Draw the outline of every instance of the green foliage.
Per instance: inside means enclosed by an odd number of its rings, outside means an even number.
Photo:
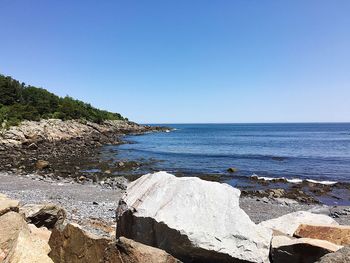
[[[72,98],[68,96],[62,98],[44,89],[26,85],[17,81],[7,76],[0,75],[0,125],[9,126],[16,125],[23,120],[39,120],[43,118],[55,118],[64,120],[77,119],[81,119],[85,121],[90,121],[100,123],[106,120],[127,120],[118,113],[113,113],[95,108],[89,104]]]

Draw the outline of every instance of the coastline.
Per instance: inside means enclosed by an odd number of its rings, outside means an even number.
[[[100,125],[92,123],[84,123],[77,121],[43,120],[39,122],[24,122],[21,126],[15,127],[0,135],[0,172],[2,176],[7,175],[7,181],[12,175],[14,184],[23,180],[31,179],[35,182],[45,183],[55,185],[81,187],[87,189],[99,188],[103,191],[115,191],[119,193],[126,189],[129,180],[134,180],[145,173],[156,171],[152,167],[152,162],[145,161],[141,162],[133,160],[108,159],[101,156],[101,151],[105,145],[120,145],[128,142],[122,138],[126,135],[140,135],[151,132],[170,131],[167,127],[141,125],[125,121],[109,121]],[[178,172],[175,176],[195,176],[205,180],[227,183],[234,178],[240,178],[244,183],[235,187],[241,190],[241,197],[248,202],[248,207],[255,207],[250,211],[259,215],[262,211],[254,203],[280,206],[281,204],[286,206],[298,204],[303,211],[310,206],[321,205],[330,198],[334,198],[332,190],[350,189],[349,185],[338,183],[324,184],[313,181],[303,181],[293,182],[285,178],[268,178],[255,176],[247,177],[238,175],[234,172],[227,175],[185,174]],[[336,207],[334,203],[328,202],[329,207]],[[12,144],[5,144],[3,140],[12,142]],[[2,190],[11,195],[3,186]],[[269,211],[277,210],[273,206]]]
[[[33,174],[49,180],[56,179],[76,182],[80,184],[97,184],[101,182],[110,182],[104,187],[119,188],[124,189],[126,185],[120,184],[121,181],[134,180],[146,173],[160,171],[153,166],[157,160],[146,160],[120,159],[114,146],[132,142],[125,140],[124,135],[142,135],[147,133],[169,131],[168,127],[141,125],[127,121],[107,121],[101,124],[77,121],[43,120],[39,122],[25,122],[21,125],[11,128],[0,135],[0,171],[21,175]],[[175,176],[195,176],[206,180],[227,183],[241,190],[242,196],[256,198],[271,197],[292,199],[304,204],[350,205],[350,200],[345,199],[350,190],[350,184],[338,182],[319,182],[312,180],[292,180],[285,178],[271,178],[254,175],[249,177],[241,175],[235,171],[224,174],[211,174],[199,173],[189,174],[176,171]],[[235,185],[230,182],[236,180]]]
[[[7,195],[12,198],[20,200],[22,204],[30,204],[53,203],[59,204],[67,210],[67,220],[73,223],[77,223],[89,231],[97,234],[106,236],[114,234],[115,226],[115,211],[118,201],[123,194],[128,183],[127,181],[122,182],[125,188],[112,188],[100,183],[88,183],[82,184],[74,181],[46,179],[37,174],[25,175],[20,176],[8,173],[0,172],[0,192]],[[297,211],[312,211],[313,213],[326,214],[334,218],[340,224],[347,224],[350,220],[350,206],[330,206],[311,203],[303,203],[287,198],[265,197],[261,198],[252,196],[247,196],[241,195],[240,202],[240,206],[249,216],[253,222],[257,223]],[[97,225],[95,220],[100,221]]]
[[[147,174],[130,183],[139,176],[133,175],[133,171],[140,171],[147,163],[126,160],[103,158],[101,151],[103,145],[125,143],[121,137],[125,134],[143,134],[147,132],[168,130],[163,127],[150,128],[137,126],[132,129],[108,133],[95,133],[93,142],[91,135],[55,141],[40,141],[25,143],[1,152],[9,158],[1,161],[0,182],[0,197],[5,196],[5,203],[16,202],[18,216],[29,207],[54,207],[64,213],[64,223],[57,224],[54,229],[34,228],[34,231],[44,231],[47,239],[43,240],[48,247],[47,253],[54,262],[63,262],[60,257],[62,250],[69,259],[75,252],[75,247],[83,248],[86,243],[104,240],[102,245],[98,245],[98,249],[104,252],[121,253],[120,243],[133,242],[139,246],[150,245],[127,233],[128,227],[124,226],[138,220],[124,220],[121,212],[125,207],[124,201],[137,183],[143,189],[138,189],[133,194],[142,195],[142,190],[151,195],[155,191],[161,193],[167,185],[166,180],[175,180],[179,184],[189,179],[194,184],[219,187],[235,194],[226,197],[237,202],[238,207],[232,204],[232,209],[239,209],[246,216],[250,226],[266,232],[265,256],[274,256],[276,249],[272,246],[281,233],[272,231],[260,224],[275,220],[280,220],[283,216],[290,217],[310,216],[310,220],[317,223],[317,218],[322,218],[346,228],[350,220],[350,206],[322,205],[305,190],[306,185],[326,194],[338,184],[321,184],[313,182],[299,182],[289,189],[280,187],[288,182],[284,179],[265,180],[265,178],[254,177],[246,178],[251,183],[252,191],[247,186],[238,188],[211,182],[205,182],[196,178],[179,178],[165,172]],[[208,198],[205,193],[210,187],[199,189],[195,186],[182,190],[185,197],[190,196],[191,203],[198,198],[205,203],[204,208],[210,203],[198,197]],[[196,175],[206,181],[225,182],[224,178],[216,175]],[[162,188],[156,183],[150,186],[147,182],[143,185],[144,178],[155,178],[160,182],[164,180]],[[201,209],[211,219],[219,220],[216,213]],[[124,252],[129,256],[139,255],[142,248],[137,247],[131,252]],[[156,244],[146,249],[162,248],[161,253],[167,252],[174,256],[168,249]],[[209,198],[213,202],[212,206],[216,208],[222,198]],[[181,195],[175,194],[177,201],[185,211]],[[138,226],[148,238],[147,225]],[[134,208],[125,213],[127,218],[133,213],[139,211]],[[166,202],[165,198],[154,200],[150,204]],[[90,165],[98,167],[98,171],[88,172]],[[10,210],[4,218],[17,214]],[[129,176],[116,176],[117,170]],[[325,253],[334,252],[342,247],[337,245],[334,250]],[[178,191],[184,187],[175,187],[171,190]],[[144,262],[142,258],[131,262]],[[173,236],[165,231],[167,238]],[[221,246],[221,239],[215,237]],[[186,253],[192,257],[192,251]],[[248,231],[253,236],[257,233]],[[38,145],[33,149],[32,143]],[[11,160],[10,166],[5,162]],[[137,201],[144,202],[141,197]],[[167,205],[161,204],[161,209]],[[25,213],[26,220],[30,220]],[[234,210],[229,213],[235,214]],[[83,253],[88,255],[89,251]],[[244,257],[250,255],[245,253]]]

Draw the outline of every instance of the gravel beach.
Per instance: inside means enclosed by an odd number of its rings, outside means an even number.
[[[113,236],[115,229],[115,209],[117,208],[118,202],[123,193],[122,189],[109,189],[99,184],[80,184],[73,181],[61,180],[43,179],[34,174],[20,175],[1,172],[0,175],[0,192],[7,195],[12,198],[20,200],[22,204],[29,204],[52,203],[58,204],[66,209],[68,221],[78,223],[88,230],[100,235],[106,235]],[[306,211],[312,209],[312,212],[328,214],[332,216],[341,224],[350,224],[350,207],[340,206],[326,206],[311,204],[302,204],[290,199],[247,197],[240,198],[240,206],[249,216],[256,223],[283,215],[289,213],[302,210]]]

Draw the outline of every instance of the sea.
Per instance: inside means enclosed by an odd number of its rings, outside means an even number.
[[[212,174],[223,175],[230,184],[236,185],[238,178],[257,176],[269,180],[269,178],[285,178],[293,180],[312,180],[325,183],[340,182],[350,182],[350,123],[275,123],[271,124],[165,124],[173,130],[166,132],[149,133],[141,136],[128,136],[124,138],[130,143],[117,146],[109,146],[109,152],[115,151],[120,159],[143,161],[152,160],[152,170],[163,170],[173,173],[179,173],[185,175]],[[230,173],[226,170],[231,167],[235,168],[238,172]]]

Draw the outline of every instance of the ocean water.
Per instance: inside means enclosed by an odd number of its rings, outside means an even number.
[[[144,161],[145,160],[156,160],[152,166],[156,169],[176,173],[182,173],[186,175],[201,174],[221,174],[233,178],[238,176],[249,177],[255,174],[262,177],[278,177],[306,179],[325,181],[350,182],[350,123],[314,123],[306,124],[301,124],[172,124],[166,125],[176,130],[166,133],[152,133],[140,136],[128,136],[124,138],[131,143],[118,146],[110,146],[118,153],[118,158]],[[228,167],[235,167],[239,172],[232,174],[227,172]]]

